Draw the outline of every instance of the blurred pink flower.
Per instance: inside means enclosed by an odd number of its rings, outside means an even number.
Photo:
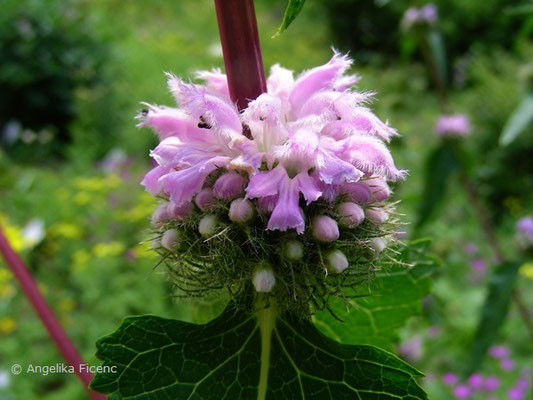
[[[453,394],[457,399],[467,399],[472,396],[472,391],[468,386],[464,385],[459,385],[453,389]]]
[[[492,346],[489,350],[489,354],[493,357],[499,359],[501,359],[509,357],[510,353],[509,348],[506,346]]]
[[[442,378],[442,380],[445,385],[452,386],[456,385],[459,379],[458,379],[457,375],[451,372],[447,372],[449,373],[444,374]]]
[[[438,120],[435,129],[438,136],[443,137],[463,137],[468,136],[471,132],[471,127],[469,119],[466,115],[462,114],[455,114],[453,115],[442,115]]]
[[[486,392],[490,392],[494,391],[498,389],[500,385],[500,381],[497,377],[493,376],[490,376],[485,379],[484,385],[483,387]]]

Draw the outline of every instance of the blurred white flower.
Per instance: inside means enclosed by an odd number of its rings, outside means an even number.
[[[22,234],[26,242],[31,246],[35,245],[42,241],[45,236],[45,227],[44,222],[40,219],[32,219],[23,229]]]

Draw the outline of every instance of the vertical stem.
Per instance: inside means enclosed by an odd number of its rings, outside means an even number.
[[[426,34],[418,32],[417,36],[421,47],[422,54],[427,65],[431,78],[433,81],[437,91],[440,104],[441,108],[444,113],[450,113],[449,104],[446,87],[446,84],[443,80],[436,61],[432,54],[428,39]]]
[[[262,93],[266,92],[266,82],[260,46],[253,0],[215,0],[216,13],[224,58],[225,67],[231,99],[235,102],[240,110],[245,109],[249,101],[255,99]]]
[[[3,256],[6,262],[21,286],[24,293],[32,305],[63,357],[69,365],[73,366],[76,373],[91,397],[95,400],[104,400],[105,396],[89,391],[88,386],[92,379],[92,375],[85,369],[80,368],[81,365],[85,365],[76,349],[60,325],[52,311],[39,291],[35,281],[21,259],[12,248],[3,233],[0,226],[0,252]]]

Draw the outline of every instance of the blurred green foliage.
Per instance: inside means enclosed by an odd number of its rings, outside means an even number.
[[[106,120],[104,108],[112,112],[112,96],[106,74],[106,64],[109,58],[109,46],[98,29],[97,23],[87,9],[85,2],[74,0],[65,1],[5,0],[1,4],[0,23],[0,132],[5,131],[1,143],[17,159],[35,160],[36,154],[40,160],[47,155],[58,155],[67,143],[72,143],[79,134],[73,133],[71,123],[78,117],[83,116],[85,109],[90,108],[90,114],[100,115],[89,122],[85,121],[86,126],[102,139],[106,136],[102,121]],[[103,156],[101,149],[92,156]]]

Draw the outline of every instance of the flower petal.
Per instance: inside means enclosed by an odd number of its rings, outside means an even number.
[[[219,167],[225,167],[229,162],[229,157],[218,157],[210,158],[188,168],[183,169],[166,174],[159,179],[159,183],[165,192],[170,196],[170,200],[178,206],[191,201],[196,194],[202,189],[205,180],[208,175]]]
[[[279,198],[277,203],[268,222],[267,229],[285,231],[290,228],[295,228],[299,234],[303,233],[305,228],[305,222],[301,211],[299,207],[299,183],[297,179],[291,179],[286,175],[281,181],[279,185]]]
[[[196,72],[196,78],[200,79],[206,82],[207,89],[224,98],[228,100],[230,99],[227,77],[225,74],[221,73],[220,69],[217,68],[210,71],[202,70]]]
[[[288,139],[288,133],[287,129],[282,122],[281,105],[281,100],[268,94],[264,93],[256,99],[249,103],[246,109],[242,114],[242,120],[250,129],[254,141],[257,145],[258,150],[262,152],[268,152],[274,146],[283,144]]]
[[[172,169],[172,165],[165,165],[161,166],[157,166],[147,173],[141,182],[141,185],[145,186],[146,190],[152,194],[152,195],[156,195],[160,193],[162,188],[159,182],[159,180],[162,176],[166,174]]]
[[[312,69],[301,74],[296,81],[289,97],[292,108],[292,114],[297,116],[304,103],[315,93],[324,89],[333,89],[335,82],[350,66],[352,62],[347,56],[335,52],[331,60],[326,64]]]
[[[213,131],[223,137],[228,145],[234,140],[242,136],[242,127],[238,111],[234,104],[211,93],[201,86],[190,84],[186,84],[176,77],[170,76],[169,80],[169,84],[180,104],[190,115],[213,129]]]
[[[282,180],[288,177],[284,168],[281,164],[272,170],[264,172],[260,172],[252,176],[246,190],[246,198],[258,198],[275,195],[279,192],[279,185]]]
[[[327,184],[339,185],[345,182],[357,182],[364,174],[353,165],[348,162],[341,159],[331,152],[323,149],[321,149],[317,158],[317,173],[321,180]]]
[[[211,133],[207,130],[198,128],[198,122],[182,110],[163,106],[154,106],[144,103],[148,108],[148,112],[144,115],[139,115],[138,118],[143,120],[136,126],[149,126],[153,128],[155,132],[159,135],[160,139],[165,139],[169,137],[178,137],[184,141],[208,141],[213,139],[210,137]]]
[[[403,179],[406,175],[406,171],[400,170],[396,168],[394,161],[387,147],[378,139],[368,136],[353,136],[336,143],[342,144],[343,149],[336,153],[338,157],[348,161],[353,164],[356,168],[366,173],[379,175],[387,178],[391,180]]]
[[[303,195],[306,200],[308,205],[316,200],[321,197],[322,193],[315,180],[309,176],[308,172],[300,172],[294,179],[298,181],[298,186],[299,190]]]

